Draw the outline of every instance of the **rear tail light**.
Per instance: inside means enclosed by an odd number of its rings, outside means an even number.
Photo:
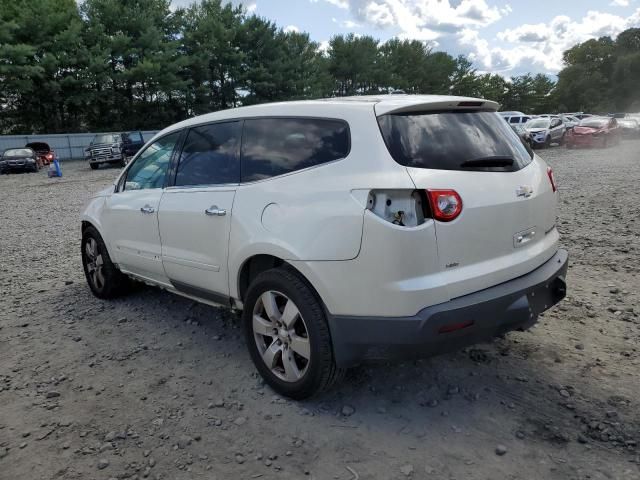
[[[46,155],[46,159],[48,160],[52,160],[53,158],[53,154],[51,153],[47,153]]]
[[[458,193],[454,190],[445,189],[440,190],[428,190],[426,191],[432,213],[434,219],[443,222],[450,222],[459,216],[462,210],[463,206],[462,200]]]
[[[553,171],[551,167],[547,167],[547,174],[552,187],[553,192],[555,193],[557,190],[557,188],[554,176]]]

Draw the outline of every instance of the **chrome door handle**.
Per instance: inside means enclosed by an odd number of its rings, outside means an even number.
[[[154,208],[149,205],[145,205],[145,206],[140,208],[140,211],[145,214],[150,214],[154,212],[155,210]]]
[[[205,214],[209,216],[225,216],[226,214],[226,210],[224,209],[219,209],[215,204],[204,211]]]

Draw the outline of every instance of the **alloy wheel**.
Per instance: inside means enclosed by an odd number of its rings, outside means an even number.
[[[85,244],[85,249],[86,267],[93,285],[96,289],[100,290],[104,287],[105,283],[103,268],[104,264],[102,254],[99,252],[97,240],[93,238],[89,238]]]
[[[290,298],[279,292],[270,290],[263,293],[256,302],[253,310],[252,321],[253,333],[257,347],[263,361],[275,376],[286,382],[296,382],[302,379],[308,370],[311,356],[308,330],[304,320],[296,304]]]

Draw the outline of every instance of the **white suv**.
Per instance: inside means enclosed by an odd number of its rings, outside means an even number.
[[[556,227],[556,188],[551,170],[525,146],[496,112],[496,102],[458,97],[394,95],[280,103],[239,108],[192,118],[165,129],[144,146],[111,187],[91,198],[82,215],[82,261],[90,288],[99,298],[110,298],[126,291],[129,276],[201,302],[242,309],[247,345],[258,370],[276,391],[294,398],[304,398],[330,386],[344,369],[369,359],[440,352],[532,325],[539,314],[564,298],[567,252],[558,248],[559,236]]]

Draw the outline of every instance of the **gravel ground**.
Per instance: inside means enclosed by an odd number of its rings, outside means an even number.
[[[118,169],[91,170],[83,163],[65,163],[63,179],[47,179],[44,173],[0,176],[0,479],[109,479],[113,478],[212,479],[563,479],[640,479],[640,309],[639,304],[640,142],[630,142],[605,150],[569,151],[559,147],[539,152],[554,168],[561,192],[560,227],[571,256],[568,299],[546,314],[535,329],[451,354],[414,362],[361,367],[350,371],[343,383],[318,399],[299,403],[280,398],[261,382],[249,360],[235,315],[147,287],[121,300],[106,302],[94,298],[85,284],[79,256],[79,213],[86,198],[112,181]]]

